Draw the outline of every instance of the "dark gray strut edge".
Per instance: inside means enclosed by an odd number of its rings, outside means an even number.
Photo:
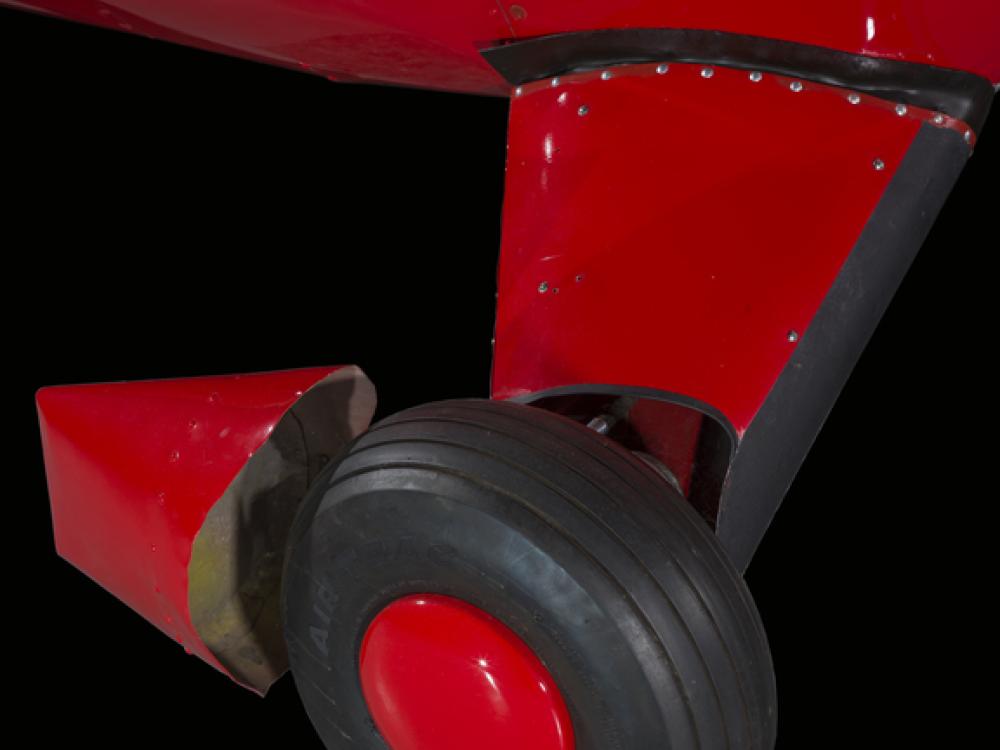
[[[923,124],[815,316],[752,423],[744,433],[724,483],[716,532],[737,569],[745,570],[827,416],[935,220],[969,156],[969,148],[955,131]]]

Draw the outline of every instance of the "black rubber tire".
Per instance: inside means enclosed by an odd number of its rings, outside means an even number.
[[[464,599],[500,619],[533,649],[560,687],[572,718],[578,750],[769,750],[776,739],[776,694],[770,655],[763,628],[749,593],[706,524],[671,487],[631,453],[573,421],[532,407],[491,401],[452,401],[423,406],[394,415],[359,437],[316,483],[300,508],[290,536],[283,587],[285,630],[292,670],[302,701],[327,748],[386,749],[363,700],[357,663],[361,640],[374,616],[392,600],[411,593],[439,593]]]

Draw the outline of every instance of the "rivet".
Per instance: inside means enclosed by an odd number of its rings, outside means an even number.
[[[519,86],[515,88],[515,96],[521,96],[523,92],[523,88]]]
[[[803,88],[803,84],[799,81],[794,81],[790,83],[789,89],[794,92],[800,92]]]
[[[555,78],[551,79],[550,84],[553,87],[557,87],[559,86],[561,81],[559,77],[553,77]]]
[[[885,165],[884,161],[880,158],[876,158],[873,162],[873,166],[876,171],[881,171],[885,169]]]
[[[799,338],[799,333],[794,330],[789,330],[787,334],[787,340],[792,343],[798,342]]]
[[[714,74],[714,70],[710,67],[705,67],[701,69],[701,76],[706,79],[711,78]]]
[[[943,115],[938,113],[933,116],[933,122],[938,125],[942,125],[945,119]]]
[[[656,73],[660,75],[666,74],[669,70],[669,65],[665,63],[662,63],[656,66]]]
[[[855,105],[859,104],[861,100],[861,96],[856,93],[852,93],[848,96],[848,100],[850,104]]]
[[[752,71],[749,75],[749,79],[753,82],[759,82],[763,79],[763,74],[759,71]]]
[[[613,77],[613,73],[610,71],[603,71],[600,76],[602,80],[609,80]]]
[[[578,110],[578,115],[582,117],[587,115],[590,111],[588,105],[581,105]]]
[[[907,107],[904,103],[900,103],[895,106],[895,110],[896,114],[900,116],[904,116],[907,112]]]
[[[971,129],[965,131],[964,136],[963,136],[966,143],[971,143],[972,137],[972,133]]]
[[[538,289],[539,293],[543,294],[547,292],[549,288],[549,287],[548,283],[543,281],[539,284]]]

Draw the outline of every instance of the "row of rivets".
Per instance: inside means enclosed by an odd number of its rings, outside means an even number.
[[[749,78],[754,84],[763,80],[763,73],[759,71],[750,71]],[[706,66],[701,69],[700,74],[703,78],[709,79],[715,75],[712,67]],[[900,103],[895,106],[895,113],[902,117],[908,113],[908,108],[906,104]],[[802,91],[804,87],[801,81],[792,81],[789,85],[790,90],[797,93]],[[860,104],[861,98],[859,94],[852,92],[847,97],[847,101],[853,105]],[[669,64],[660,62],[655,69],[657,74],[662,75],[669,71]],[[600,79],[606,81],[615,77],[612,71],[606,70],[601,72]],[[933,122],[937,125],[943,125],[945,121],[944,117],[939,113],[934,115]],[[584,116],[589,113],[589,108],[586,104],[577,109],[580,116]],[[562,81],[558,76],[550,79],[550,86],[558,87]],[[967,143],[971,142],[972,130],[966,130],[963,137]],[[519,86],[514,89],[515,96],[521,96],[523,92],[523,87]]]

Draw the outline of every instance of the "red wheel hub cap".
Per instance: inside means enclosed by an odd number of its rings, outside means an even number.
[[[367,631],[361,648],[360,673],[363,692],[376,726],[392,750],[571,750],[575,747],[571,722],[563,699],[550,674],[526,644],[506,626],[482,610],[455,598],[436,595],[413,595],[395,601],[378,614]]]

